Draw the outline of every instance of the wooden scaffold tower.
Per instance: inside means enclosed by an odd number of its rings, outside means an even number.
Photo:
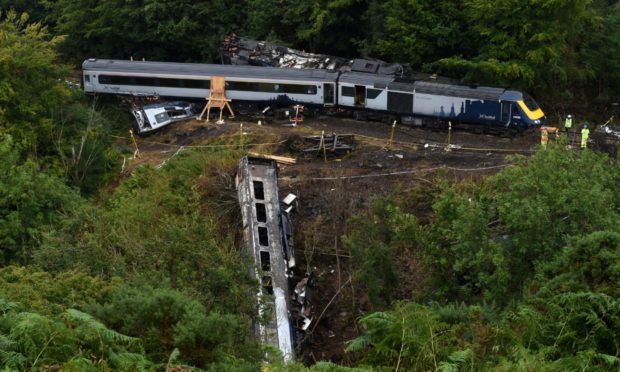
[[[223,124],[222,115],[225,107],[228,109],[232,117],[234,117],[234,113],[229,103],[231,100],[226,98],[225,91],[225,78],[220,76],[212,76],[210,84],[210,92],[209,97],[206,98],[207,102],[206,106],[202,111],[197,120],[202,120],[206,110],[206,122],[209,123],[209,117],[211,108],[220,108],[219,120],[215,123],[219,124]]]

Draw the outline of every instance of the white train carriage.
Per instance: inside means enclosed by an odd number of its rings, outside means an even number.
[[[284,104],[297,103],[312,106],[335,106],[335,91],[338,73],[321,70],[284,69],[263,67],[181,63],[89,59],[83,62],[83,80],[85,94],[103,94],[168,97],[188,99],[203,99],[210,94],[210,81],[213,76],[225,77],[227,97],[234,101],[263,102],[267,103],[276,102]]]

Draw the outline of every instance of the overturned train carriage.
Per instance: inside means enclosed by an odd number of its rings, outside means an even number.
[[[277,180],[277,166],[274,161],[260,158],[244,157],[238,165],[236,182],[243,223],[243,235],[246,252],[254,263],[251,273],[261,284],[257,293],[259,308],[259,317],[262,321],[255,325],[255,334],[260,341],[280,349],[286,363],[294,359],[294,330],[291,319],[290,304],[289,279],[294,263],[290,224],[286,214],[281,212]]]
[[[171,97],[187,99],[203,99],[209,95],[211,78],[218,75],[225,78],[226,96],[235,103],[248,102],[257,106],[279,106],[299,103],[308,106],[321,108],[325,111],[337,109],[348,111],[361,118],[400,120],[404,123],[423,126],[444,125],[449,121],[455,124],[467,124],[498,130],[520,130],[544,124],[545,116],[534,100],[523,92],[490,87],[473,87],[436,82],[405,79],[377,73],[353,71],[335,72],[324,70],[200,64],[88,59],[83,63],[83,77],[84,89],[87,94],[108,94]]]

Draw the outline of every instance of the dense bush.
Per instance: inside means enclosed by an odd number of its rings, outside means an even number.
[[[367,218],[351,225],[353,230],[346,239],[364,280],[363,285],[370,289],[368,296],[375,295],[371,288],[386,277],[367,272],[375,262],[374,255],[355,255],[356,251],[399,246],[402,251],[413,250],[420,252],[425,268],[430,271],[429,281],[412,299],[394,304],[389,311],[369,314],[361,319],[366,334],[349,344],[350,351],[368,351],[364,362],[374,366],[420,369],[497,368],[501,370],[518,368],[603,370],[620,366],[620,301],[618,289],[620,270],[619,193],[616,186],[620,177],[620,169],[604,156],[590,151],[574,152],[557,145],[538,152],[530,159],[515,159],[516,165],[478,183],[447,186],[434,198],[433,213],[427,223],[421,224],[388,199],[387,206],[375,208]],[[385,260],[394,271],[397,260],[393,250]],[[359,239],[366,231],[374,231],[371,239]],[[402,270],[390,275],[407,276]],[[395,285],[391,282],[384,288],[389,289]]]

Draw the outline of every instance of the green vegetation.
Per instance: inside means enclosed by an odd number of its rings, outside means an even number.
[[[617,186],[620,176],[620,168],[605,157],[590,151],[577,153],[556,145],[537,153],[530,159],[515,158],[516,165],[478,183],[454,185],[445,184],[433,200],[431,217],[427,223],[419,223],[414,216],[396,206],[400,202],[393,199],[381,202],[368,215],[355,219],[350,234],[345,237],[370,300],[378,311],[360,319],[366,333],[349,344],[349,351],[367,351],[365,362],[370,365],[420,370],[436,369],[449,370],[467,369],[608,370],[620,366],[620,300],[618,289],[620,277],[620,195]],[[430,272],[429,279],[407,300],[388,307],[386,300],[394,300],[400,283],[409,273],[398,268],[396,258],[416,253]],[[361,239],[369,230],[371,239]]]
[[[248,265],[238,250],[238,207],[230,174],[243,151],[207,149],[183,151],[159,169],[143,165],[117,183],[110,183],[124,148],[116,146],[109,135],[118,129],[117,117],[100,101],[87,99],[67,82],[72,66],[86,57],[141,58],[175,61],[215,61],[222,36],[231,32],[283,42],[302,49],[348,56],[368,55],[412,64],[415,68],[464,78],[466,82],[513,86],[535,92],[548,112],[602,108],[594,117],[610,116],[609,105],[620,97],[620,3],[616,1],[506,1],[346,0],[332,1],[252,0],[243,5],[220,1],[0,1],[0,178],[0,370],[157,370],[193,368],[212,370],[260,370],[264,349],[253,338],[249,326],[256,318],[255,305],[247,299],[257,285],[246,276]],[[370,311],[359,320],[365,334],[349,343],[348,351],[359,356],[359,369],[440,370],[611,370],[620,368],[620,169],[617,163],[591,151],[576,152],[552,145],[530,158],[515,157],[513,166],[486,180],[453,184],[439,176],[432,187],[396,193],[351,219],[342,241],[352,257],[353,279]],[[350,370],[324,361],[311,370]],[[272,369],[305,370],[301,365],[284,366],[275,359]],[[417,262],[418,277],[402,261]]]

